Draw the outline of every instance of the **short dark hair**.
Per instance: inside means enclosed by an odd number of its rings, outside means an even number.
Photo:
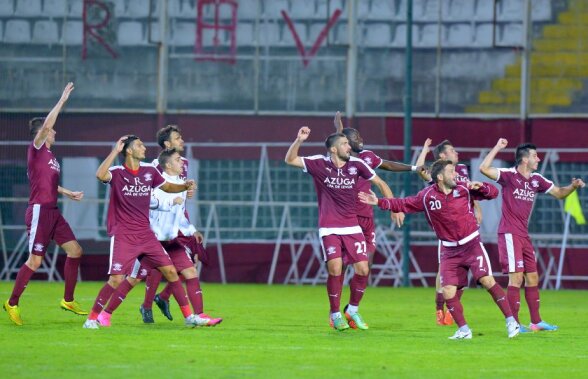
[[[172,155],[178,152],[175,148],[169,148],[161,151],[158,157],[158,160],[159,164],[163,170],[165,170],[165,166],[169,161],[170,160]]]
[[[433,150],[434,159],[437,160],[441,159],[440,158],[440,154],[445,152],[446,147],[449,146],[453,146],[453,145],[450,141],[446,139],[436,146]]]
[[[516,165],[518,165],[522,162],[522,158],[527,157],[529,156],[530,152],[530,150],[537,150],[537,146],[531,143],[524,143],[519,145],[518,145],[515,153]]]
[[[359,135],[359,131],[357,129],[351,128],[344,128],[341,133],[345,135],[348,139],[352,136],[355,135]]]
[[[135,135],[128,135],[126,139],[124,141],[123,148],[121,152],[123,158],[126,158],[126,150],[128,149],[132,142],[139,139],[139,137]]]
[[[431,168],[431,179],[436,183],[438,180],[437,176],[442,173],[447,165],[453,165],[453,162],[450,160],[437,159],[432,165]]]
[[[42,127],[45,121],[45,117],[36,117],[29,120],[29,125],[30,135],[35,136]]]
[[[164,127],[157,132],[156,137],[158,143],[161,148],[165,149],[166,147],[165,145],[165,141],[170,141],[171,136],[172,132],[174,132],[181,133],[181,132],[180,128],[176,125],[171,124]]]
[[[341,133],[334,133],[327,137],[327,138],[325,141],[325,145],[327,149],[329,149],[336,143],[334,142],[340,138],[347,138],[345,134]]]

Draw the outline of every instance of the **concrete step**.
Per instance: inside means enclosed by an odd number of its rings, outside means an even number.
[[[565,91],[581,90],[583,87],[583,83],[581,80],[556,78],[543,78],[531,77],[531,92],[539,91],[541,92],[553,89]],[[521,82],[520,78],[500,78],[502,79],[497,79],[492,82],[492,90],[504,92],[520,92]]]
[[[465,111],[467,113],[499,114],[516,115],[520,113],[520,105],[487,105],[477,104],[475,105],[466,106]],[[548,106],[544,106],[532,105],[530,109],[531,113],[549,113],[550,109]]]
[[[572,97],[569,91],[562,91],[555,90],[551,91],[532,92],[531,96],[531,104],[536,104],[542,106],[568,106],[572,104]],[[520,92],[481,91],[479,95],[479,104],[492,104],[496,105],[505,104],[510,104],[512,105],[520,103]]]

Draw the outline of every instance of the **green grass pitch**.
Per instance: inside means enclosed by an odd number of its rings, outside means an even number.
[[[2,310],[0,316],[0,377],[5,378],[268,378],[470,378],[588,378],[588,306],[586,291],[542,291],[542,317],[560,326],[560,331],[521,335],[512,341],[507,338],[503,317],[486,292],[479,289],[468,289],[463,296],[465,312],[475,337],[469,341],[452,341],[447,339],[456,329],[452,326],[438,327],[434,320],[434,290],[423,288],[398,289],[392,288],[368,288],[360,309],[371,330],[337,332],[327,327],[328,306],[325,286],[233,285],[203,284],[205,308],[211,315],[225,317],[219,327],[189,329],[185,327],[177,304],[172,302],[173,321],[167,321],[155,307],[155,325],[143,325],[138,310],[145,288],[141,285],[133,291],[112,318],[113,327],[96,330],[81,329],[84,317],[61,311],[58,305],[63,292],[63,283],[31,282],[20,302],[25,326],[15,327]],[[86,282],[78,285],[75,296],[89,309],[102,283]],[[8,298],[13,283],[0,281],[0,295],[3,301]],[[521,317],[528,324],[528,312],[523,299]],[[343,305],[349,298],[345,290]]]

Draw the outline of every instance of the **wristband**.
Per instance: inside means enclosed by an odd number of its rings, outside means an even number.
[[[411,166],[411,171],[413,172],[417,171],[418,166],[414,165]]]

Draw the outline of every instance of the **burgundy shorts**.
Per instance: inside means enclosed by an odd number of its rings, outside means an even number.
[[[60,246],[68,242],[76,239],[69,225],[62,215],[58,208],[45,208],[38,204],[28,206],[25,215],[25,221],[29,238],[29,253],[40,256],[44,256],[51,240],[53,240]]]
[[[486,250],[478,237],[464,245],[455,247],[449,247],[441,246],[440,263],[440,280],[441,286],[450,285],[461,287],[467,285],[467,278],[468,270],[471,271],[476,282],[482,277],[492,275],[492,271],[489,259]]]
[[[194,237],[185,237],[181,236],[169,241],[160,241],[161,246],[165,249],[178,273],[189,268],[194,267],[194,258],[198,253],[196,250],[198,245],[199,245]],[[142,261],[136,260],[130,275],[133,278],[144,279],[152,269],[154,269],[158,266],[153,266],[151,261]]]
[[[537,265],[535,252],[529,236],[524,237],[508,233],[504,234],[498,234],[498,240],[499,258],[503,273],[524,272],[537,272]]]
[[[368,261],[367,245],[363,233],[356,233],[358,234],[342,235],[338,235],[332,234],[322,237],[323,258],[327,262],[336,258],[343,258],[343,265],[347,265],[363,261]]]
[[[375,226],[374,219],[373,217],[367,217],[357,216],[358,222],[362,230],[366,242],[367,250],[368,254],[373,254],[376,250]]]
[[[116,234],[111,237],[109,275],[126,275],[131,274],[133,268],[136,260],[138,260],[147,268],[153,268],[172,265],[173,264],[169,256],[151,230],[147,230],[144,234]]]

